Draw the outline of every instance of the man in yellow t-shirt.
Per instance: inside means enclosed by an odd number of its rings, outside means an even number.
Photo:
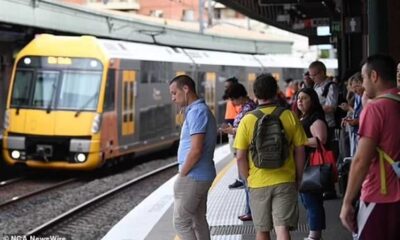
[[[256,237],[257,240],[266,240],[270,239],[269,233],[274,226],[278,239],[290,239],[290,235],[289,231],[297,227],[298,217],[298,194],[297,187],[300,183],[303,171],[305,155],[304,150],[304,145],[307,141],[307,137],[299,120],[293,112],[287,110],[282,113],[280,117],[289,145],[289,154],[284,164],[281,168],[273,169],[257,168],[253,163],[249,149],[250,144],[252,140],[257,117],[252,114],[247,114],[241,121],[237,130],[234,146],[237,150],[237,159],[240,173],[243,178],[247,180],[250,193],[250,203],[254,225],[257,232]],[[255,95],[259,102],[259,109],[266,114],[271,113],[276,107],[275,101],[278,89],[276,81],[271,75],[263,74],[256,78],[253,88]]]

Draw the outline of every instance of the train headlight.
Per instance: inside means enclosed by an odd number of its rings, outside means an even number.
[[[90,66],[94,68],[95,68],[99,65],[97,61],[96,60],[92,60],[91,62],[90,60]]]
[[[21,152],[17,150],[13,150],[11,153],[11,157],[14,159],[19,159],[21,156]]]
[[[32,61],[29,57],[25,57],[27,58],[24,58],[23,62],[24,60],[24,64],[29,65],[30,65]]]
[[[96,114],[96,115],[93,120],[92,125],[92,130],[91,128],[92,133],[98,133],[100,131],[101,125],[101,116],[100,114]]]
[[[82,163],[86,161],[86,155],[83,153],[76,153],[74,159],[75,157],[75,161],[78,162]]]

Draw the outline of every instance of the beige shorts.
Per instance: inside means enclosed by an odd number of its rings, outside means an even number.
[[[274,226],[285,226],[292,230],[296,229],[297,227],[299,215],[298,202],[298,191],[296,190],[295,183],[285,183],[261,188],[250,188],[250,203],[254,226],[256,230],[264,232],[272,230]]]

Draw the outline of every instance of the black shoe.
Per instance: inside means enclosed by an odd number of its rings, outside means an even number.
[[[238,180],[236,180],[236,181],[228,186],[230,190],[231,189],[240,189],[244,188],[244,183],[242,181]]]
[[[238,218],[242,221],[252,221],[252,215],[250,214],[246,214],[238,216]]]

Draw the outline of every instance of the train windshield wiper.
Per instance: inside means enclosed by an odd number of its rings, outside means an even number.
[[[97,98],[98,94],[99,93],[96,93],[90,97],[82,106],[78,108],[77,112],[75,113],[75,117],[78,117],[79,115],[89,104],[90,103],[95,99]]]
[[[17,103],[15,107],[16,109],[16,115],[19,115],[19,112],[23,105],[24,105],[25,101],[26,100],[19,101],[18,99],[18,105]]]
[[[52,108],[51,108],[55,94],[56,90],[56,86],[57,88],[56,84],[53,83],[52,86],[53,89],[49,103],[46,109],[46,113],[50,113]]]

